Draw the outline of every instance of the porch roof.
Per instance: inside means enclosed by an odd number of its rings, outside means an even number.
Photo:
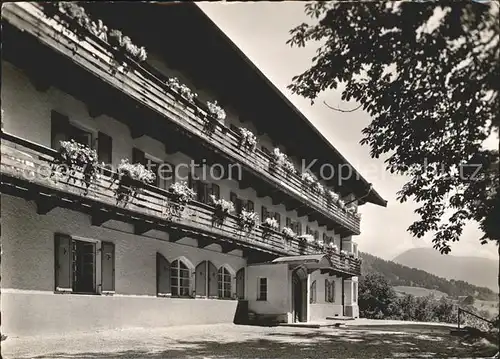
[[[291,269],[297,269],[301,268],[305,270],[309,273],[319,269],[327,269],[332,271],[336,271],[333,264],[328,256],[324,254],[317,254],[315,255],[300,255],[296,256],[280,257],[273,260],[272,263],[287,263]]]

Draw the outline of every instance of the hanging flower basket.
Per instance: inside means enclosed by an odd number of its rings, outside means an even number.
[[[247,150],[251,152],[254,152],[256,148],[257,143],[256,136],[249,130],[245,128],[239,128],[241,136],[241,145]]]
[[[329,203],[337,203],[337,202],[339,199],[339,195],[336,193],[330,190],[326,191],[326,196]]]
[[[291,174],[296,173],[296,171],[295,167],[292,162],[288,159],[287,155],[281,152],[279,148],[275,147],[277,148],[274,148],[273,153],[271,159],[271,167],[272,169],[283,168],[286,174]]]
[[[309,173],[308,172],[304,172],[303,174],[302,172],[301,178],[303,182],[307,187],[311,187],[314,182],[315,182],[315,178]]]
[[[275,218],[267,217],[262,224],[263,227],[269,229],[277,231],[279,227],[277,220]]]
[[[289,227],[285,227],[282,229],[282,233],[285,238],[285,239],[290,240],[296,237],[296,233]]]
[[[249,232],[250,231],[256,227],[258,223],[258,215],[256,212],[252,211],[247,211],[243,209],[240,214],[239,213],[238,220],[239,224],[242,229]]]
[[[322,184],[321,183],[316,181],[312,185],[313,192],[314,191],[322,195],[325,193],[325,190]]]
[[[217,102],[216,100],[213,102],[207,101],[207,105],[210,115],[220,122],[224,121],[226,117],[226,113],[225,112],[222,108]]]
[[[61,146],[57,155],[54,159],[54,163],[51,176],[56,174],[57,172],[63,175],[68,175],[74,181],[76,180],[75,173],[83,173],[83,182],[86,186],[87,191],[91,184],[98,179],[98,171],[97,152],[89,147],[72,140],[69,141],[60,141],[60,146]]]
[[[139,163],[131,164],[128,159],[122,159],[114,178],[114,182],[117,182],[118,186],[115,190],[115,194],[117,198],[117,203],[123,202],[128,203],[130,199],[136,197],[142,188],[142,185],[147,184],[152,184],[156,177],[152,171],[145,168],[145,166]]]
[[[213,205],[215,207],[213,217],[213,224],[220,226],[222,225],[226,217],[235,210],[234,205],[232,202],[221,199],[217,199],[214,195],[210,195],[210,198]]]

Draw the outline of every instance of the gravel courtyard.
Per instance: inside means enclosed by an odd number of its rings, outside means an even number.
[[[496,353],[496,349],[484,342],[469,343],[449,335],[449,329],[437,326],[408,325],[404,326],[363,326],[344,328],[336,328],[326,327],[317,329],[305,328],[241,326],[225,324],[221,325],[186,326],[157,329],[133,329],[74,334],[66,337],[28,337],[20,338],[10,337],[2,343],[3,359],[26,358],[98,358],[134,359],[145,358],[149,359],[172,358],[322,358],[450,358],[491,357]]]

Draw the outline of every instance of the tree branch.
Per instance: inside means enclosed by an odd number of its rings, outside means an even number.
[[[323,101],[324,104],[329,108],[333,110],[346,113],[351,112],[353,112],[357,110],[362,107],[362,104],[361,104],[355,108],[349,110],[345,110],[338,108],[333,107],[327,104],[326,101]]]

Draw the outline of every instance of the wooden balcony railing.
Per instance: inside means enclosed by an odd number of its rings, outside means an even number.
[[[11,3],[4,6],[2,12],[3,18],[17,28],[38,38],[41,42],[114,87],[125,93],[132,98],[176,124],[183,130],[205,142],[206,146],[213,148],[232,161],[240,163],[249,171],[270,183],[275,187],[299,200],[329,219],[339,224],[351,234],[360,234],[360,222],[359,218],[327,200],[326,196],[319,194],[304,183],[298,174],[288,173],[281,168],[273,169],[271,157],[259,149],[251,153],[246,152],[241,145],[241,135],[218,123],[213,131],[207,132],[207,123],[210,116],[205,105],[199,102],[191,103],[166,85],[167,78],[150,66],[138,64],[131,59],[127,59],[128,71],[117,71],[118,64],[114,59],[115,51],[110,45],[89,33],[82,38],[82,34],[77,35],[68,29],[56,18],[48,18],[43,12],[40,6],[33,3]]]
[[[321,253],[322,249],[295,239],[285,239],[283,235],[275,231],[267,231],[260,227],[247,231],[242,230],[237,217],[229,214],[220,226],[213,223],[214,207],[194,201],[188,204],[181,213],[172,214],[167,211],[175,203],[170,192],[156,187],[144,185],[139,193],[126,202],[118,202],[115,191],[118,185],[110,176],[102,176],[87,188],[82,179],[82,174],[78,172],[60,177],[54,176],[53,163],[57,151],[3,132],[1,146],[1,159],[2,192],[13,193],[36,201],[39,213],[46,213],[57,206],[74,208],[92,216],[92,220],[95,225],[103,224],[103,216],[107,219],[116,219],[134,224],[137,235],[152,229],[163,230],[169,233],[171,242],[186,236],[192,236],[199,240],[198,246],[205,246],[212,243],[218,243],[227,250],[250,248],[278,256]],[[346,276],[359,275],[360,271],[359,261],[336,254],[330,254],[339,273]]]

